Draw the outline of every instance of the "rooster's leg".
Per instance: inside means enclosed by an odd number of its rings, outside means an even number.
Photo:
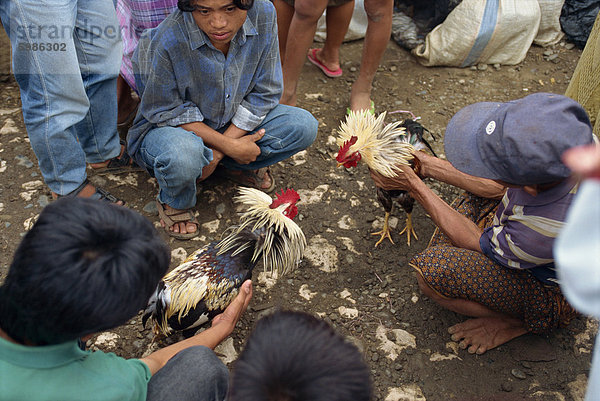
[[[380,239],[376,242],[375,247],[376,247],[386,238],[388,238],[391,243],[394,244],[394,243],[391,237],[389,225],[388,220],[389,222],[390,213],[386,212],[384,220],[384,224],[382,230],[371,234],[372,235],[381,235]]]
[[[407,242],[409,247],[410,245],[411,239],[411,235],[413,235],[417,241],[418,237],[414,229],[414,227],[412,223],[411,213],[407,213],[406,224],[405,228],[399,233],[402,234],[405,232],[407,233]]]

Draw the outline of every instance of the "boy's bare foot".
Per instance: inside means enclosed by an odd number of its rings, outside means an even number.
[[[476,353],[480,355],[517,337],[527,333],[527,330],[521,320],[510,317],[484,317],[478,318],[470,319],[450,327],[448,330],[453,341],[459,341],[460,348],[465,349],[472,354]]]

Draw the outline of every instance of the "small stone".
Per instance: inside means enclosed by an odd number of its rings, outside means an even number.
[[[548,57],[554,54],[553,50],[547,49],[549,50],[545,50],[543,53],[544,56]]]
[[[549,56],[548,56],[547,60],[549,61],[553,61],[558,59],[558,54],[553,54]]]
[[[501,390],[506,392],[510,392],[514,389],[513,388],[512,384],[508,382],[505,382],[501,384]]]
[[[40,207],[44,207],[48,205],[49,203],[49,199],[47,195],[41,195],[38,200],[38,204]]]
[[[379,354],[377,353],[373,353],[371,359],[373,362],[377,362],[379,359]]]
[[[15,156],[16,161],[17,159],[17,164],[26,168],[30,168],[33,167],[34,164],[25,156],[17,155],[19,156]]]
[[[531,369],[531,364],[527,361],[521,361],[521,365],[525,368],[527,369]]]
[[[216,206],[215,211],[217,215],[223,215],[225,211],[225,204],[223,203],[221,203]]]
[[[564,49],[570,50],[574,48],[576,46],[572,43],[567,43],[564,47],[566,48]]]
[[[355,67],[350,67],[349,71],[350,70],[352,72],[356,72],[357,70],[357,68]]]
[[[5,228],[9,228],[11,225],[11,223],[9,222],[5,222],[4,224]]]
[[[496,70],[500,70],[501,66],[499,63],[495,63],[494,65],[493,63],[493,68]]]
[[[515,369],[517,368],[511,370],[511,374],[515,377],[522,380],[527,378],[525,377],[527,377],[525,373],[519,369]]]
[[[351,265],[352,263],[353,265],[354,260],[353,256],[349,254],[347,254],[345,258],[346,258],[346,262]]]
[[[152,202],[148,202],[143,208],[143,211],[151,215],[158,215],[158,212],[155,201],[150,201]]]
[[[483,71],[487,70],[488,67],[487,64],[480,63],[482,64],[478,64],[477,67],[478,70]]]

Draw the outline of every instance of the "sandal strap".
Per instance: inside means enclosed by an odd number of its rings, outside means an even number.
[[[162,203],[157,200],[156,202],[159,215],[160,218],[164,221],[166,225],[170,227],[175,224],[179,222],[190,222],[194,224],[198,225],[197,221],[193,212],[189,209],[186,210],[168,211]]]
[[[96,191],[89,197],[89,199],[105,201],[112,203],[116,203],[120,201],[123,202],[123,206],[126,203],[109,192],[101,188],[94,187]],[[65,195],[57,195],[57,198],[70,197],[77,197],[85,187],[89,184],[91,184],[89,180],[86,178],[81,185],[79,185],[76,189],[69,193]]]
[[[94,193],[90,198],[91,199],[106,201],[112,203],[116,203],[120,201],[120,199],[119,199],[107,191],[101,188],[96,188],[96,190]]]

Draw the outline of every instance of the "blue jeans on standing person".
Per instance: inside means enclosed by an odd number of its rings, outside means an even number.
[[[158,199],[161,203],[166,204],[175,209],[188,209],[196,205],[196,180],[201,177],[203,168],[212,161],[212,150],[205,145],[202,139],[193,133],[178,127],[165,126],[152,129],[146,134],[138,151],[133,157],[141,166],[145,166],[150,173],[156,177],[160,189]],[[239,164],[227,156],[220,163],[226,168],[236,170],[254,170],[271,165],[288,158],[311,145],[316,137],[318,124],[315,118],[307,111],[299,108],[278,104],[255,130],[265,128],[265,135],[256,143],[261,149],[261,153],[254,162],[247,164]]]
[[[116,129],[117,110],[116,95],[116,79],[118,75],[122,56],[122,47],[116,14],[112,0],[49,0],[42,2],[35,0],[1,0],[0,5],[0,17],[11,42],[12,51],[13,73],[20,88],[23,115],[32,148],[36,155],[43,178],[51,190],[60,195],[68,194],[78,188],[86,180],[86,162],[91,163],[103,162],[119,155],[120,149],[119,138]]]

